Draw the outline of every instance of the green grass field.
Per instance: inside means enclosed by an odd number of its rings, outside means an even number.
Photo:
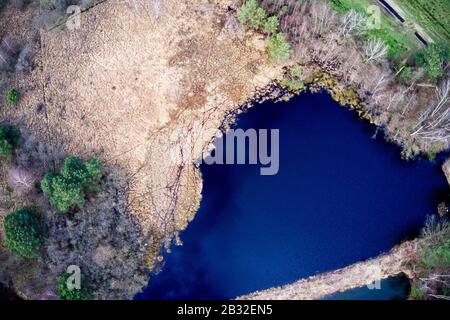
[[[403,59],[415,53],[418,49],[422,47],[421,45],[415,37],[413,33],[406,29],[401,27],[400,23],[387,14],[382,14],[381,19],[381,28],[372,30],[368,34],[369,37],[377,37],[383,40],[390,48],[389,55],[390,59]],[[376,1],[370,0],[328,0],[338,12],[343,13],[353,9],[362,13],[367,14],[367,8],[372,5],[376,4]]]
[[[450,0],[394,0],[408,14],[410,19],[413,19],[432,36],[435,41],[444,43],[448,48],[450,45]]]

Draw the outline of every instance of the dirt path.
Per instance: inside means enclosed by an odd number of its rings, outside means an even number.
[[[408,263],[417,253],[417,241],[406,242],[387,253],[376,258],[354,264],[344,268],[310,277],[282,287],[277,287],[243,296],[236,298],[242,300],[311,300],[318,299],[331,294],[371,284],[379,280],[402,273],[409,274]]]
[[[428,35],[428,34],[419,24],[414,21],[412,21],[412,19],[409,14],[404,11],[401,6],[396,3],[395,0],[383,0],[399,14],[404,20],[405,18],[405,23],[412,23],[414,28],[417,32],[421,36],[429,43],[432,43],[433,41],[432,37]],[[382,6],[385,7],[380,1],[376,1]],[[385,8],[388,10],[390,9]]]

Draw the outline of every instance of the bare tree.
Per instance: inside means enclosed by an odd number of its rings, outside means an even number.
[[[377,38],[378,39],[370,39],[367,43],[364,48],[365,57],[367,62],[376,62],[381,60],[385,58],[388,52],[388,48],[383,42],[383,41]]]
[[[311,12],[313,20],[314,30],[315,34],[322,34],[328,31],[336,18],[336,14],[328,5],[324,4],[317,3],[312,5]]]
[[[447,220],[443,219],[436,215],[427,216],[425,224],[421,231],[421,237],[429,241],[433,244],[437,244],[442,242],[447,233],[449,226]]]
[[[343,16],[342,21],[340,28],[340,32],[342,36],[347,37],[356,34],[364,33],[366,30],[367,22],[367,18],[363,14],[356,11],[352,9],[347,14]]]
[[[373,97],[377,103],[381,95],[385,93],[386,89],[387,86],[390,80],[390,74],[389,70],[377,69],[376,74],[371,76],[371,84],[372,84],[370,89]]]
[[[0,70],[7,71],[11,71],[10,69],[12,68],[18,48],[17,44],[16,43],[13,38],[8,37],[4,37],[0,42]]]
[[[387,107],[386,110],[389,110],[399,104],[402,100],[404,96],[400,92],[392,93],[394,92],[389,92],[387,95],[387,100],[386,98],[387,103]]]
[[[450,80],[446,79],[439,84],[436,88],[436,99],[420,116],[414,129],[416,130],[410,136],[417,136],[432,141],[438,141],[446,143],[448,145],[450,137],[450,106],[449,102],[450,84]]]
[[[20,193],[26,193],[33,189],[36,181],[36,178],[34,174],[28,170],[20,167],[13,166],[9,169],[8,174],[8,184],[16,191]]]
[[[446,294],[436,294],[437,288],[443,288],[446,293],[450,288],[450,274],[442,274],[434,272],[426,277],[419,278],[420,282],[420,289],[425,293],[427,297],[434,299],[443,300],[450,300],[450,296]]]

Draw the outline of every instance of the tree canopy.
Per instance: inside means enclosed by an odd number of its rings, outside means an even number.
[[[428,47],[423,49],[417,53],[416,60],[417,64],[425,68],[427,74],[430,78],[435,80],[443,75],[444,71],[444,65],[449,59],[450,53],[447,49],[442,46],[438,44],[430,44]]]
[[[20,138],[20,132],[16,128],[9,126],[3,126],[5,127],[0,127],[0,157],[9,159],[12,155],[13,151],[17,146]]]
[[[96,159],[91,159],[85,163],[81,158],[72,156],[65,159],[63,166],[59,174],[52,172],[47,172],[41,182],[41,188],[45,195],[49,200],[51,205],[60,212],[66,212],[73,206],[83,207],[85,203],[86,193],[93,193],[99,191],[99,182],[102,176],[102,167],[100,161]]]
[[[278,63],[282,63],[290,58],[292,52],[292,48],[290,44],[282,33],[277,33],[269,38],[268,49],[269,58],[273,61]]]
[[[14,253],[26,258],[31,258],[37,255],[41,247],[45,241],[45,226],[37,215],[32,211],[28,209],[20,209],[6,216],[4,220],[4,225],[5,245]]]

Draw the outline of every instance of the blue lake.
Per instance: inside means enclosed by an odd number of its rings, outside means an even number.
[[[165,255],[165,265],[158,275],[152,274],[149,285],[143,292],[137,295],[136,299],[228,299],[255,291],[285,284],[319,273],[343,267],[354,262],[375,256],[404,240],[415,236],[423,224],[426,216],[435,212],[439,198],[448,188],[439,163],[432,163],[427,160],[408,162],[401,160],[399,148],[385,142],[381,134],[374,140],[375,127],[356,118],[355,113],[339,106],[325,93],[312,94],[306,93],[287,102],[280,103],[266,102],[239,116],[236,128],[280,129],[280,172],[273,176],[261,176],[258,165],[201,165],[204,185],[201,207],[194,220],[181,235],[183,246],[173,246],[172,253]]]
[[[381,281],[380,284],[379,289],[374,288],[370,289],[366,286],[353,289],[343,292],[337,293],[323,298],[323,300],[405,300],[409,297],[410,285],[408,278],[405,276],[399,276],[397,277],[390,277]]]

